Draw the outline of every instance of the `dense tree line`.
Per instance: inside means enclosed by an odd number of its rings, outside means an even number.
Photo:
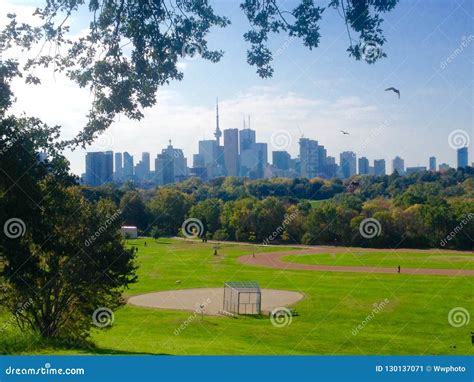
[[[177,184],[150,190],[138,190],[128,185],[126,190],[108,186],[93,190],[85,188],[84,193],[95,200],[102,192],[102,197],[115,201],[122,211],[123,223],[137,225],[144,235],[161,236],[180,235],[183,222],[189,218],[199,219],[202,223],[201,236],[209,239],[259,242],[346,245],[374,247],[437,247],[471,249],[474,236],[474,173],[472,167],[440,173],[425,172],[403,177],[395,175],[381,177],[357,176],[344,182],[340,180],[306,179],[284,179],[252,180],[240,178],[218,178],[206,183],[194,178]],[[361,229],[367,221],[375,219],[376,231],[373,237],[361,234]]]

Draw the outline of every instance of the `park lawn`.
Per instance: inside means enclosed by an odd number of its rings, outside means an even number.
[[[434,268],[457,269],[474,269],[474,254],[468,252],[462,253],[439,253],[434,250],[430,254],[410,252],[406,250],[402,251],[393,251],[365,252],[362,248],[355,253],[353,252],[330,254],[293,255],[282,257],[281,260],[292,263],[345,266],[367,266],[390,267],[396,268],[399,264],[402,268]]]
[[[284,250],[288,248],[230,244],[220,244],[219,256],[213,256],[214,244],[171,239],[142,239],[129,242],[138,247],[139,281],[128,290],[126,296],[162,290],[204,287],[221,287],[224,281],[257,280],[261,287],[299,291],[306,297],[294,306],[300,315],[293,318],[291,325],[279,328],[273,326],[267,317],[244,317],[234,318],[205,316],[203,321],[191,312],[153,309],[127,305],[115,312],[113,328],[93,331],[92,338],[97,350],[67,349],[36,345],[32,347],[17,347],[14,353],[53,354],[88,354],[92,353],[200,355],[221,354],[303,354],[380,354],[391,355],[414,354],[454,355],[473,354],[470,332],[474,330],[474,319],[468,325],[456,328],[448,323],[448,314],[452,308],[462,307],[473,313],[472,278],[465,277],[339,273],[273,269],[239,264],[236,257],[254,252]],[[374,310],[375,306],[387,298],[388,302],[382,309]],[[183,330],[176,332],[186,321],[187,327]],[[358,324],[363,328],[355,333]],[[9,316],[4,312],[0,320]]]

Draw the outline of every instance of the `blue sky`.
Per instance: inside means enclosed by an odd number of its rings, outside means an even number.
[[[273,37],[270,44],[277,56],[273,64],[275,71],[272,79],[260,79],[246,61],[246,45],[241,35],[249,28],[237,1],[213,1],[218,13],[228,16],[233,23],[228,28],[215,30],[210,39],[209,46],[227,52],[219,64],[213,64],[199,58],[183,60],[184,80],[163,88],[158,95],[158,103],[140,123],[122,118],[90,149],[105,149],[130,152],[138,157],[142,151],[149,151],[153,158],[172,139],[174,146],[184,149],[190,166],[199,139],[213,137],[215,97],[220,99],[221,128],[241,128],[243,116],[251,115],[252,126],[257,132],[257,140],[269,142],[269,159],[272,151],[272,135],[284,134],[287,139],[287,149],[294,157],[298,150],[298,139],[303,135],[317,140],[326,146],[329,155],[339,157],[340,151],[353,150],[359,156],[367,156],[370,160],[384,158],[387,162],[387,170],[391,171],[391,160],[396,155],[402,156],[407,166],[428,165],[428,156],[435,155],[441,161],[455,166],[455,151],[447,138],[455,130],[462,129],[470,139],[469,160],[473,161],[473,62],[474,56],[473,1],[441,0],[412,1],[402,0],[391,13],[385,14],[383,26],[387,42],[384,48],[388,56],[373,65],[348,57],[346,50],[349,43],[343,21],[336,10],[328,9],[321,25],[321,45],[311,52],[299,42],[282,35]],[[62,124],[65,136],[73,136],[84,123],[90,95],[60,76],[44,71],[44,87],[32,89],[18,83],[16,87],[18,98],[15,111],[39,116],[48,122]],[[0,0],[0,8],[16,12],[27,19],[36,1]],[[77,150],[68,154],[73,171],[78,174],[84,171],[84,151]],[[72,27],[77,31],[85,26],[85,14],[73,18]],[[399,88],[402,95],[400,100],[392,93],[383,90],[390,85]],[[293,8],[295,2],[282,2],[284,7]],[[350,135],[342,136],[339,129],[350,131]]]

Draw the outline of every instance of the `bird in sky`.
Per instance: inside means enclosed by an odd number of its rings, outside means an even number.
[[[400,98],[400,90],[397,89],[393,87],[388,87],[390,88],[385,89],[385,91],[391,91],[395,92],[398,96],[399,100]]]
[[[349,135],[349,132],[342,130],[339,131],[344,135]]]

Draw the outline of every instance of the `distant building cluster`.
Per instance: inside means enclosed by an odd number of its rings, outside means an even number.
[[[311,178],[317,177],[346,179],[358,174],[381,176],[388,174],[385,159],[375,159],[371,166],[368,158],[364,157],[357,158],[355,153],[351,151],[341,152],[338,164],[335,157],[328,156],[326,148],[315,140],[304,138],[299,139],[299,156],[293,159],[288,152],[283,150],[272,151],[272,164],[268,164],[268,144],[256,141],[256,131],[250,128],[250,119],[244,123],[243,129],[220,129],[218,104],[216,106],[216,127],[213,139],[198,141],[198,153],[193,155],[192,167],[189,167],[182,149],[174,148],[171,143],[158,154],[154,160],[155,170],[151,170],[150,164],[151,160],[150,153],[144,151],[139,162],[134,165],[134,157],[127,152],[122,153],[109,151],[103,152],[87,152],[86,157],[86,172],[82,176],[83,184],[97,186],[110,182],[121,183],[132,181],[144,187],[160,186],[178,182],[191,177],[196,177],[206,180],[222,176],[236,176],[254,179],[281,177],[294,178],[298,177]],[[404,159],[397,155],[392,161],[392,173],[403,175],[424,171],[436,171],[437,161],[435,157],[429,157],[429,166],[405,167]],[[468,148],[464,147],[457,150],[457,167],[468,167]],[[451,166],[442,162],[438,167],[438,171],[447,171]],[[223,135],[223,145],[220,144]]]

